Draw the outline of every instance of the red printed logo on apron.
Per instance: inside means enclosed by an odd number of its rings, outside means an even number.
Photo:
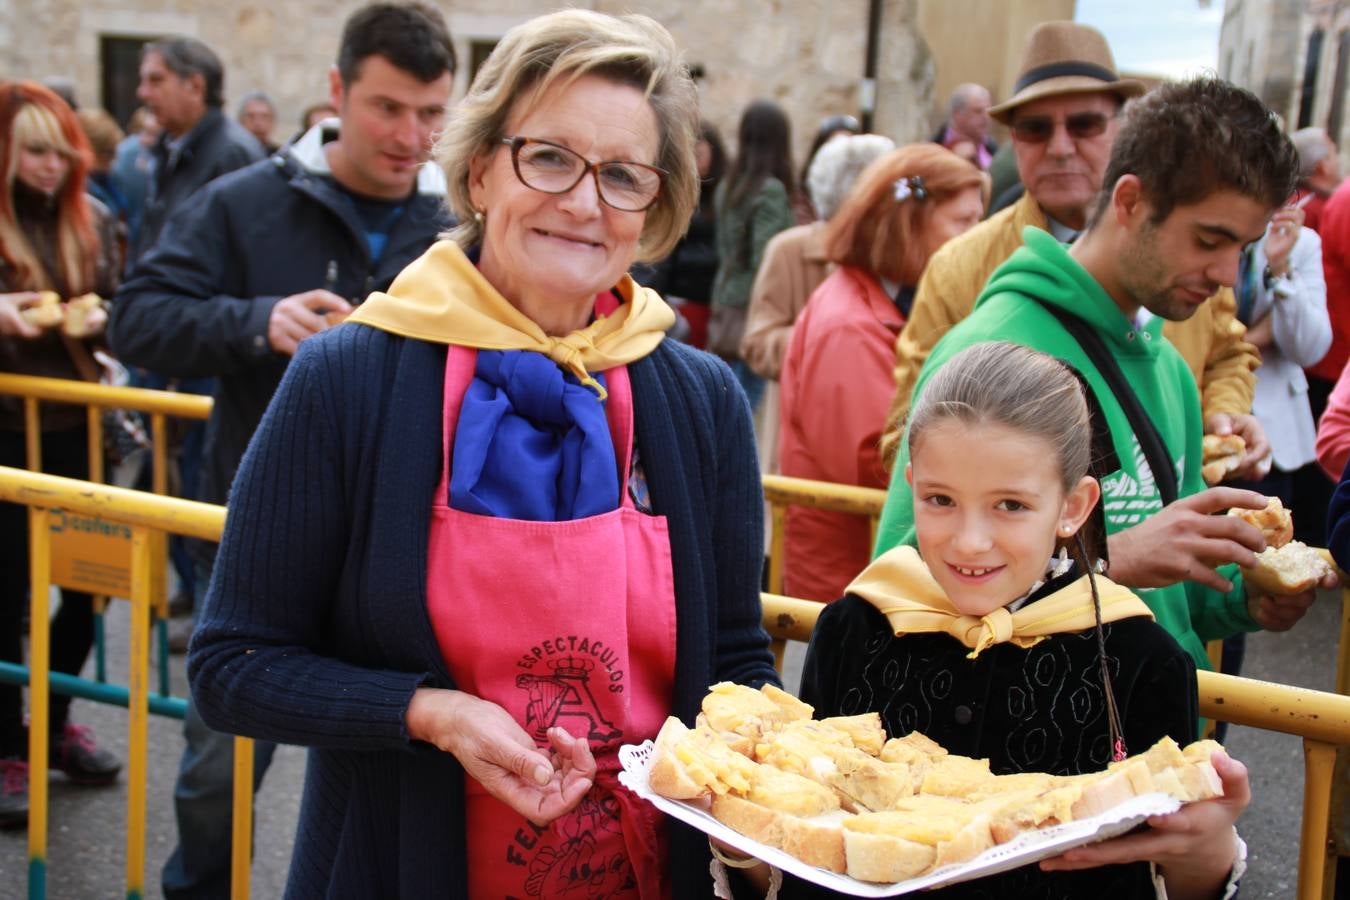
[[[448,349],[445,388],[445,468],[433,505],[428,559],[428,609],[445,661],[459,689],[502,706],[541,747],[547,747],[547,730],[556,726],[588,741],[599,766],[595,785],[575,810],[543,828],[533,825],[465,776],[470,894],[474,897],[661,898],[668,889],[660,813],[617,783],[617,748],[654,737],[668,713],[674,672],[675,606],[667,522],[635,510],[626,488],[632,452],[631,392],[625,368],[609,369],[607,413],[615,445],[623,502],[610,513],[565,522],[538,522],[491,518],[448,507],[449,462],[461,401],[474,369],[476,351],[452,346]]]
[[[606,717],[592,692],[592,674],[601,666],[601,677],[597,689],[612,693],[623,693],[623,670],[616,665],[617,652],[604,647],[603,641],[570,635],[566,645],[568,656],[539,658],[540,648],[535,648],[518,664],[529,670],[541,665],[544,672],[532,671],[516,676],[515,685],[529,694],[524,727],[539,744],[546,744],[547,729],[556,726],[566,727],[569,733],[586,735],[593,746],[610,744],[622,735],[622,730]],[[551,653],[552,641],[544,645]]]

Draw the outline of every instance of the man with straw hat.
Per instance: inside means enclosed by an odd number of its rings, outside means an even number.
[[[1125,102],[1144,93],[1144,83],[1118,76],[1107,40],[1093,27],[1066,21],[1041,23],[1028,37],[1012,98],[990,109],[990,115],[1009,129],[1025,193],[1020,200],[944,246],[932,256],[918,287],[910,317],[897,342],[896,391],[882,441],[885,458],[892,459],[920,369],[938,339],[969,314],[991,273],[1023,243],[1023,229],[1029,225],[1050,232],[1062,242],[1071,242],[1085,226],[1087,210],[1098,194],[1117,129],[1117,115]],[[1243,338],[1246,330],[1236,320],[1236,303],[1231,289],[1223,286],[1190,320],[1165,323],[1164,334],[1182,354],[1201,390],[1206,433],[1239,433],[1248,444],[1242,467],[1227,477],[1260,477],[1268,464],[1269,445],[1259,424],[1250,413],[1259,355]]]

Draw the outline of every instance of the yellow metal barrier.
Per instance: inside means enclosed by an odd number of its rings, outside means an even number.
[[[50,586],[51,542],[47,511],[56,510],[97,517],[132,527],[132,556],[130,633],[126,853],[126,896],[144,897],[148,709],[149,687],[149,612],[157,561],[153,548],[169,532],[218,542],[225,521],[226,509],[216,506],[0,466],[0,500],[30,507],[31,580],[30,647],[30,711],[29,878],[45,882],[48,823],[47,779],[49,703],[48,677],[50,673],[48,599]],[[250,844],[245,831],[245,839],[233,841],[232,896],[239,900],[247,897]],[[252,801],[250,771],[244,796],[247,823]]]
[[[227,510],[221,507],[0,466],[0,501],[30,506],[32,574],[30,717],[30,801],[29,834],[30,874],[44,872],[47,830],[47,752],[49,633],[46,605],[50,581],[50,543],[46,511],[60,509],[133,526],[132,612],[126,876],[128,895],[144,895],[146,744],[148,697],[148,618],[152,571],[151,536],[163,531],[217,542],[221,536]],[[1350,745],[1350,697],[1201,671],[1199,676],[1200,713],[1209,718],[1302,736],[1305,749],[1305,783],[1298,898],[1321,898],[1331,857],[1327,842],[1330,789],[1337,748]],[[765,479],[766,495],[778,508],[805,498],[805,506],[876,516],[884,492],[770,476]],[[236,737],[231,900],[247,900],[251,843],[252,785],[252,741]],[[770,593],[762,594],[764,627],[776,642],[808,640],[823,604]],[[1342,688],[1345,669],[1342,665],[1337,684]],[[1350,626],[1349,614],[1343,621],[1343,635]]]
[[[104,385],[76,380],[7,374],[0,374],[0,394],[22,398],[25,422],[26,466],[33,471],[42,471],[40,402],[86,406],[87,416],[89,481],[106,483],[103,423],[103,411],[122,408],[150,415],[152,490],[158,494],[168,494],[167,417],[207,419],[214,403],[211,397],[167,391]],[[95,592],[94,605],[96,616],[96,655],[98,678],[103,681],[105,668],[102,623],[108,597]],[[167,599],[163,577],[152,578],[151,605],[161,621],[168,618]],[[167,630],[160,624],[160,671],[161,693],[168,693]],[[152,540],[152,571],[162,571],[167,557],[167,544],[161,539]]]

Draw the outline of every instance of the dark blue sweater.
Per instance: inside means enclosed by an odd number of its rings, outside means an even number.
[[[1350,464],[1347,465],[1329,503],[1327,526],[1327,547],[1339,567],[1344,571],[1350,571]]]
[[[403,716],[417,686],[453,687],[428,618],[425,595],[429,513],[440,470],[444,348],[351,324],[306,341],[292,362],[240,466],[214,576],[187,663],[194,699],[203,719],[215,729],[311,747],[287,897],[440,898],[466,897],[462,771],[453,757],[408,737]],[[777,680],[760,620],[759,583],[762,561],[762,500],[747,403],[727,367],[715,358],[668,340],[631,367],[636,439],[656,513],[669,517],[677,605],[676,676],[671,712],[691,725],[708,686],[722,679],[753,685]],[[711,896],[706,839],[689,828],[671,825],[671,874],[674,897]]]

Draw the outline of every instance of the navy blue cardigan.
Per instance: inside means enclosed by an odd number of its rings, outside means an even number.
[[[302,344],[241,463],[213,579],[187,662],[194,700],[205,722],[219,730],[311,747],[287,897],[466,897],[462,770],[452,756],[408,737],[403,716],[417,686],[453,687],[426,612],[425,580],[431,499],[440,475],[444,347],[395,336],[349,324]],[[762,498],[747,404],[728,368],[716,358],[668,340],[631,367],[636,439],[656,512],[669,518],[677,606],[676,675],[671,712],[691,725],[708,686],[722,679],[753,685],[777,681],[760,618],[759,587],[762,562]],[[710,896],[707,843],[699,833],[672,823],[670,872],[676,897]]]

